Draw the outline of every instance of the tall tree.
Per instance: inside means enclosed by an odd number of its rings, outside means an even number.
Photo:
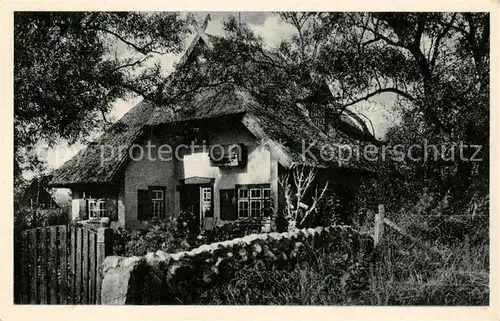
[[[15,158],[16,168],[20,168],[19,163],[24,164],[23,159],[32,147],[41,140],[53,145],[60,137],[73,142],[86,136],[97,128],[108,123],[107,117],[113,102],[131,93],[142,93],[140,89],[146,84],[153,87],[164,78],[159,65],[151,65],[154,55],[180,52],[187,32],[186,23],[179,13],[93,12],[16,12],[14,18],[14,114]]]
[[[484,182],[488,175],[489,125],[489,15],[485,13],[310,13],[287,12],[279,14],[282,20],[295,28],[295,34],[275,48],[270,48],[247,26],[232,19],[225,22],[226,37],[211,39],[213,50],[202,49],[202,58],[180,67],[178,72],[164,89],[171,95],[159,95],[164,98],[162,103],[169,103],[174,98],[184,99],[208,88],[222,92],[234,86],[245,87],[263,105],[276,110],[283,104],[297,104],[305,106],[325,105],[339,115],[350,112],[348,107],[384,93],[392,93],[398,97],[397,102],[403,116],[401,125],[391,130],[388,135],[390,143],[410,145],[415,143],[422,144],[422,138],[427,138],[429,143],[439,145],[457,143],[481,145],[483,162],[477,163],[456,159],[445,164],[439,160],[422,161],[404,165],[412,169],[412,178],[437,187],[444,193],[452,187],[459,191],[457,198],[477,179]],[[465,150],[465,157],[473,156],[474,149]]]

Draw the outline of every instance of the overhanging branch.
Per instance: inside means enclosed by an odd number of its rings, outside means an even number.
[[[144,55],[146,55],[149,53],[164,54],[167,52],[163,52],[155,50],[154,50],[150,47],[153,41],[150,41],[147,45],[143,46],[138,45],[128,40],[123,36],[111,30],[105,28],[99,27],[93,27],[88,29],[95,29],[113,36],[125,44],[133,48],[138,52]]]
[[[412,96],[406,92],[396,88],[384,88],[376,90],[364,96],[354,100],[351,102],[343,105],[342,108],[345,108],[358,103],[385,92],[391,92],[399,95],[411,101],[415,101],[417,99]]]

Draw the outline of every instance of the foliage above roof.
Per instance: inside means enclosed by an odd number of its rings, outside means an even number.
[[[221,72],[226,72],[230,66],[198,61],[197,57],[207,55],[210,60],[212,42],[217,46],[229,45],[221,38],[202,36],[198,34],[175,72],[164,87],[171,90],[170,99],[163,104],[155,103],[145,100],[137,105],[107,131],[99,140],[80,152],[55,172],[51,185],[56,186],[96,183],[109,183],[113,181],[127,159],[128,149],[140,136],[146,126],[199,119],[214,118],[234,114],[245,113],[242,121],[257,138],[270,142],[271,150],[285,167],[300,163],[314,166],[327,167],[332,166],[349,167],[369,170],[371,165],[357,161],[341,162],[338,154],[329,154],[326,161],[319,158],[319,146],[330,145],[334,151],[339,144],[353,146],[359,142],[336,128],[330,128],[328,134],[319,128],[305,115],[306,111],[297,105],[290,103],[291,88],[277,86],[270,91],[256,83],[262,76],[262,70],[254,66],[249,60],[235,61],[251,69],[253,87],[240,86],[237,81],[225,81],[218,83],[209,83],[201,76]],[[101,146],[112,146],[116,154],[101,161]],[[276,57],[270,56],[265,51],[260,51],[260,63],[273,65]],[[311,153],[303,157],[303,144],[312,144],[316,147],[310,148]],[[286,77],[287,70],[281,70],[279,77]],[[231,77],[237,76],[238,70],[234,69]],[[245,51],[250,48],[231,48]],[[317,87],[324,91],[324,84]],[[329,91],[324,95],[332,95]],[[186,90],[185,84],[189,84]]]

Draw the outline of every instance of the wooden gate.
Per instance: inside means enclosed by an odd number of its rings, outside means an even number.
[[[110,240],[108,228],[69,227],[65,225],[60,225],[27,230],[15,235],[15,259],[15,279],[14,286],[15,302],[22,304],[100,304],[100,295],[102,276],[102,263],[105,257],[110,254]]]

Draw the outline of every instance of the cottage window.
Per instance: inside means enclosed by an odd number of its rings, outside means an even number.
[[[163,217],[164,209],[164,190],[158,189],[154,189],[151,191],[152,199],[152,211],[153,217]]]
[[[138,190],[138,220],[147,220],[153,218],[163,218],[165,215],[165,187],[150,187],[146,190]]]
[[[262,201],[260,200],[251,200],[250,207],[250,216],[253,217],[259,217],[261,213],[262,207]]]
[[[248,197],[248,189],[244,188],[240,188],[238,194],[240,199],[247,199]]]
[[[106,200],[104,199],[88,199],[89,218],[98,218],[105,217],[106,215]]]
[[[262,197],[262,190],[259,188],[254,188],[250,189],[250,198],[253,199],[261,199]]]
[[[210,202],[211,200],[211,188],[202,188],[202,192],[203,202]]]
[[[183,140],[185,144],[190,144],[192,143],[196,145],[204,145],[208,144],[209,140],[209,137],[208,132],[206,129],[198,127],[189,127],[185,132]]]
[[[249,204],[248,200],[239,200],[238,203],[238,217],[241,218],[248,218],[249,214]]]
[[[238,187],[238,218],[246,218],[250,217],[252,218],[261,217],[262,215],[269,207],[271,196],[269,185],[246,185]]]

